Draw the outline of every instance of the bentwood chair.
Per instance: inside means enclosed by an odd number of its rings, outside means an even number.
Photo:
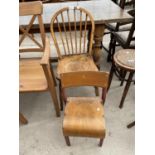
[[[23,2],[19,4],[19,10],[20,20],[24,20],[23,16],[27,18],[30,18],[30,21],[27,26],[20,25],[19,28],[20,35],[19,46],[19,50],[20,54],[19,58],[19,89],[20,93],[27,92],[32,92],[49,91],[53,100],[54,106],[56,113],[57,116],[60,116],[59,104],[58,103],[56,92],[54,85],[54,81],[50,66],[49,60],[50,52],[50,45],[49,40],[45,35],[44,26],[42,20],[42,16],[41,16],[43,9],[42,3],[38,1],[36,2]],[[38,19],[38,23],[40,30],[40,40],[36,38],[34,34],[32,35],[30,30],[33,25],[33,24],[36,19]],[[24,40],[29,41],[27,40],[32,41],[32,45],[34,44],[34,46],[30,46],[28,48],[24,42]]]
[[[63,134],[65,138],[66,142],[66,143],[69,147],[70,145],[69,135],[70,136],[89,137],[100,138],[99,146],[102,146],[103,141],[105,137],[105,125],[104,112],[103,105],[105,101],[106,95],[106,90],[108,85],[109,73],[105,72],[93,71],[83,71],[79,72],[73,72],[60,74],[62,87],[63,96],[66,103],[66,105],[64,113],[63,128]],[[78,87],[81,86],[92,86],[101,87],[102,89],[102,94],[101,99],[98,95],[98,97],[66,97],[65,92],[66,88],[74,87]]]
[[[83,8],[79,7],[69,8],[71,7],[65,7],[56,12],[53,17],[51,21],[51,25],[50,26],[52,38],[53,38],[56,49],[58,56],[57,75],[57,79],[59,79],[59,95],[61,107],[61,110],[63,110],[63,104],[61,92],[61,89],[60,74],[64,73],[80,71],[98,71],[98,69],[95,64],[92,57],[92,47],[94,32],[95,24],[94,26],[94,21],[92,16],[88,11]],[[57,33],[53,27],[58,26],[58,31]],[[98,95],[98,91],[99,90],[95,89],[96,95]]]

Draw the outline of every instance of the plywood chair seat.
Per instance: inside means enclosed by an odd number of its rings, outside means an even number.
[[[19,72],[20,78],[20,92],[36,91],[40,91],[47,90],[48,86],[47,82],[42,66],[40,64],[40,59],[20,59],[19,65],[20,64],[19,70],[20,74]]]
[[[67,104],[65,110],[63,125],[63,129],[64,135],[73,136],[95,137],[104,137],[105,135],[105,124],[103,107],[101,99],[98,97],[70,97],[68,98],[67,99]]]
[[[59,79],[60,74],[65,73],[71,72],[82,71],[98,71],[98,69],[95,64],[93,60],[90,56],[88,56],[85,54],[81,55],[79,55],[67,56],[59,60],[57,68],[57,76]]]

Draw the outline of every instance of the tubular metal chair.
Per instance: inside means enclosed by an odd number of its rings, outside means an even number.
[[[19,4],[19,15],[22,16],[30,17],[30,21],[27,26],[20,25],[19,28],[20,33],[19,48],[19,78],[19,89],[20,93],[27,92],[37,92],[50,90],[49,91],[53,100],[54,106],[56,113],[57,116],[60,116],[60,113],[59,106],[54,85],[54,78],[51,72],[50,63],[49,64],[50,46],[49,39],[45,37],[44,26],[42,20],[42,16],[41,16],[43,9],[42,3],[38,1],[36,2],[23,2]],[[34,23],[35,19],[38,19],[38,23],[40,30],[40,40],[38,41],[35,37],[35,35],[30,33],[30,30]],[[36,45],[27,47],[25,43],[24,45],[24,40],[28,39],[33,42],[32,43]],[[34,55],[39,53],[40,51],[40,56],[34,57]],[[20,117],[21,119],[21,115],[20,113]],[[21,19],[24,20],[24,18]]]
[[[105,101],[106,95],[107,86],[108,86],[109,73],[105,72],[93,71],[84,71],[82,72],[72,72],[68,73],[60,74],[62,87],[63,96],[66,103],[65,112],[64,110],[63,130],[63,134],[65,138],[66,142],[67,145],[70,146],[70,143],[69,136],[90,137],[100,138],[99,146],[102,146],[103,141],[105,137],[105,127],[104,112],[103,105]],[[102,89],[102,97],[66,97],[65,92],[66,88],[74,87],[78,87],[80,86],[92,86],[101,87]]]
[[[94,32],[95,24],[94,26],[94,21],[92,16],[88,11],[83,8],[79,7],[69,8],[70,7],[65,7],[55,13],[51,21],[51,25],[50,26],[52,38],[53,38],[56,49],[58,56],[57,75],[57,79],[59,79],[60,79],[60,75],[60,74],[64,73],[80,71],[98,71],[98,69],[95,64],[92,57],[92,47]],[[59,81],[59,95],[61,107],[61,110],[63,110],[63,104],[61,92],[61,84],[60,80]],[[58,27],[58,33],[54,28],[56,24]],[[95,89],[96,93],[96,95],[98,95],[98,91],[99,90]],[[86,22],[81,22],[84,20]]]

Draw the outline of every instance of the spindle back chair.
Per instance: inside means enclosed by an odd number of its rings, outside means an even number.
[[[98,69],[95,64],[92,57],[92,48],[94,33],[95,26],[94,21],[92,16],[88,11],[83,8],[79,7],[66,7],[57,11],[53,16],[50,26],[52,38],[53,38],[56,49],[58,55],[57,76],[58,80],[59,78],[59,95],[61,107],[61,110],[63,110],[63,102],[61,92],[61,87],[60,74],[64,73],[80,71],[98,71]],[[55,27],[58,27],[58,33],[55,29]],[[96,88],[96,95],[98,95],[98,92]]]
[[[95,24],[94,26],[94,21],[92,16],[88,11],[83,8],[79,7],[69,8],[71,7],[66,7],[56,12],[51,21],[51,26],[50,26],[53,39],[57,50],[58,56],[61,59],[63,55],[73,55],[87,53],[90,55],[92,55],[92,47],[94,32]],[[58,40],[56,35],[54,31],[54,26],[56,23],[58,27],[59,37],[61,41],[58,44]],[[87,37],[88,31],[87,33],[88,27],[88,23],[89,24],[90,32],[89,36],[90,34],[88,49],[87,51],[87,44],[86,46],[87,41]],[[63,48],[60,48],[60,45],[63,45]],[[83,18],[85,22],[81,22],[83,21]],[[91,23],[91,27],[90,25]],[[64,30],[64,34],[63,32]]]

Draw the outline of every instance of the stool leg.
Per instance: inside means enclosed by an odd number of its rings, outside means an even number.
[[[131,128],[131,127],[135,126],[135,121],[131,122],[131,123],[127,125],[127,128]]]
[[[64,136],[67,146],[71,146],[69,138],[69,136]]]
[[[120,86],[123,86],[124,80],[126,76],[127,72],[128,71],[123,70],[123,73],[121,79],[122,77]]]
[[[112,64],[109,77],[109,81],[107,91],[109,90],[112,80],[115,68],[115,66],[113,62]]]
[[[100,138],[100,140],[98,146],[101,147],[103,143],[104,138]]]
[[[132,80],[132,78],[134,74],[134,72],[130,72],[129,77],[126,84],[122,97],[119,107],[120,108],[122,108],[124,103],[124,101],[126,97],[128,91]]]
[[[61,81],[59,81],[59,94],[60,106],[61,112],[63,109],[63,105],[62,92],[61,85]]]

